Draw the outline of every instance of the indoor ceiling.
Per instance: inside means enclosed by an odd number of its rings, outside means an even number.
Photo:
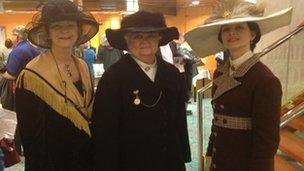
[[[89,11],[122,11],[126,10],[126,0],[82,0],[82,4],[83,8]],[[4,11],[10,10],[13,11],[37,11],[41,5],[42,4],[48,0],[1,0],[0,1],[1,2],[2,1],[2,7]]]
[[[165,14],[172,15],[176,15],[177,9],[179,8],[183,8],[192,6],[192,0],[138,0],[139,8],[145,10],[161,12]],[[127,1],[131,2],[135,0],[74,0],[74,2],[82,2],[83,9],[88,11],[105,12],[115,12],[126,11]],[[2,11],[24,12],[25,11],[37,11],[42,4],[48,0],[0,0],[2,7]],[[204,6],[212,4],[213,0],[200,0],[199,6]]]

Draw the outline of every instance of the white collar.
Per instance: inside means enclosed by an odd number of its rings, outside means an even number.
[[[135,57],[132,57],[141,68],[144,69],[145,72],[147,67],[148,69],[148,67],[152,69],[152,68],[156,68],[156,57],[154,63],[152,64],[148,64],[141,61]]]
[[[253,56],[253,52],[250,50],[248,51],[240,57],[234,60],[231,59],[231,57],[229,58],[230,62],[231,67],[232,66],[236,69],[243,63],[247,60]]]
[[[157,68],[157,60],[155,57],[155,60],[153,64],[147,64],[134,57],[132,57],[135,61],[140,67],[149,78],[154,82]]]

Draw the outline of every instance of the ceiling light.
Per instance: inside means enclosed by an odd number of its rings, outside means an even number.
[[[194,0],[193,2],[192,0],[192,5],[199,5],[200,3],[200,1],[198,0]]]
[[[256,5],[257,1],[257,0],[244,0],[248,2],[255,3]]]

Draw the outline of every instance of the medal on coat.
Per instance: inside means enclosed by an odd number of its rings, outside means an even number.
[[[135,105],[139,105],[141,101],[140,100],[138,94],[139,94],[139,90],[137,89],[133,91],[133,93],[135,96],[134,103]]]

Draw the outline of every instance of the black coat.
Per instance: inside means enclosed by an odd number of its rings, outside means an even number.
[[[279,134],[280,112],[282,92],[280,82],[266,66],[258,60],[257,56],[253,56],[241,65],[232,76],[229,76],[229,59],[216,70],[214,84],[212,91],[213,97],[212,103],[214,112],[225,116],[241,118],[251,118],[252,129],[248,130],[234,129],[216,126],[213,119],[212,131],[208,148],[207,156],[212,156],[212,161],[211,170],[222,171],[270,171],[274,170],[274,156],[277,150],[279,142]],[[226,124],[224,120],[222,122]]]
[[[91,171],[92,169],[90,147],[91,142],[89,136],[84,131],[80,130],[68,119],[59,114],[35,94],[22,88],[16,88],[16,110],[18,122],[18,128],[19,128],[23,145],[25,154],[25,171],[67,171],[71,170],[76,171]]]
[[[179,72],[174,66],[164,61],[160,58],[157,59],[157,71],[154,83],[151,81],[133,59],[127,54],[122,57],[122,59],[113,65],[105,72],[98,85],[93,109],[92,124],[92,134],[95,156],[95,165],[97,170],[116,171],[185,171],[184,163],[190,161],[190,151],[188,138],[185,108],[183,97],[180,86]],[[139,96],[141,100],[140,105],[135,105],[134,101],[135,97],[134,90],[139,90]],[[151,105],[156,103],[155,107],[147,107],[142,104]]]

